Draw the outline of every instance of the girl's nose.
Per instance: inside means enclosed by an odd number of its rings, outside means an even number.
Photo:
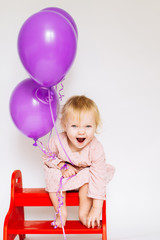
[[[84,132],[84,128],[80,128],[78,129],[79,131],[78,130],[79,134],[83,134]]]

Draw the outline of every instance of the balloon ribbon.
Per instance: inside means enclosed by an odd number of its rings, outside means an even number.
[[[64,238],[66,240],[66,236],[64,227],[62,217],[61,211],[61,207],[63,204],[63,197],[62,192],[63,184],[64,184],[71,178],[75,176],[76,175],[71,175],[73,176],[68,177],[65,182],[63,182],[61,181],[65,178],[62,176],[61,175],[58,191],[57,189],[56,195],[58,199],[58,208],[55,214],[55,216],[53,222],[51,222],[51,225],[55,227],[53,228],[57,228],[56,221],[56,215],[59,214],[60,216],[61,222]],[[52,102],[51,92],[51,88],[49,89],[48,90],[48,97],[47,101],[49,104],[49,105],[51,116],[56,133],[57,136],[61,146],[66,156],[71,164],[74,165],[64,148],[58,133],[58,130],[57,130],[53,114],[51,102]],[[48,156],[49,156],[48,161],[52,159],[52,160],[56,159],[56,154],[52,153],[49,147],[49,141],[51,136],[52,130],[49,137],[47,151],[45,148],[43,144],[43,143],[38,140],[35,140],[35,143],[32,145],[39,147],[42,152]],[[61,87],[62,87],[59,91],[59,95],[61,101],[63,96],[60,92],[63,90],[63,85],[61,82]],[[68,168],[67,164],[64,164],[60,170],[64,169],[68,169]],[[37,91],[36,94],[37,96]],[[38,99],[38,96],[37,97]]]

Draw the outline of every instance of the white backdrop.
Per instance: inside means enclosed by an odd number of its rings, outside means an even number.
[[[154,240],[158,240],[160,235],[160,209],[159,205],[160,199],[159,187],[160,179],[160,93],[160,0],[54,0],[16,0],[12,1],[6,0],[0,0],[0,61],[1,77],[0,100],[1,119],[0,126],[1,140],[0,201],[0,231],[2,236],[3,221],[9,207],[10,195],[10,178],[13,170],[18,169],[22,170],[24,187],[44,187],[44,178],[40,150],[32,146],[33,141],[25,136],[16,128],[11,119],[9,111],[9,99],[12,92],[18,83],[28,77],[20,61],[17,51],[17,36],[22,25],[28,17],[46,7],[58,7],[62,8],[72,15],[77,25],[79,33],[78,49],[75,61],[64,83],[64,98],[62,104],[73,94],[83,94],[94,99],[100,110],[103,122],[103,128],[98,136],[105,148],[107,161],[116,167],[116,173],[114,178],[107,188],[108,195],[107,202],[108,238],[112,240],[125,239],[133,239],[137,236],[141,239],[150,236]],[[48,137],[44,137],[41,141],[46,142]],[[40,208],[35,214],[40,214]]]

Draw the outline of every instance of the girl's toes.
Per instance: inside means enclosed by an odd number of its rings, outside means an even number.
[[[55,222],[54,220],[52,223],[51,221],[51,226],[53,226],[56,230],[57,226]]]

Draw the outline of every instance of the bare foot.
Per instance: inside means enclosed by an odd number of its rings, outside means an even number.
[[[80,222],[84,225],[87,226],[87,215],[89,214],[85,213],[82,213],[82,211],[79,215]]]
[[[92,207],[87,218],[87,226],[88,228],[92,227],[93,228],[97,226],[98,227],[100,227],[100,221],[101,211],[101,207],[93,207],[92,205]]]
[[[65,226],[67,217],[67,213],[66,200],[66,194],[64,191],[62,194],[63,200],[63,204],[60,209],[61,215],[61,216],[58,214],[56,214],[56,218],[55,221],[54,221],[50,224],[56,228],[57,227],[62,228],[62,225]],[[59,204],[57,196],[58,195],[54,192],[50,192],[49,195],[53,204],[55,210],[57,213],[57,211],[59,208]]]
[[[84,184],[81,188],[80,186],[79,193],[79,198],[80,202],[79,207],[79,218],[82,224],[86,226],[87,226],[87,218],[91,208],[93,200],[87,196],[88,190],[88,184]]]
[[[60,214],[58,214],[56,215],[56,219],[55,223],[54,221],[51,223],[53,227],[54,226],[55,228],[59,227],[57,228],[62,228],[62,223],[64,227],[65,226],[67,218],[67,216],[66,215],[62,213],[60,217]]]

